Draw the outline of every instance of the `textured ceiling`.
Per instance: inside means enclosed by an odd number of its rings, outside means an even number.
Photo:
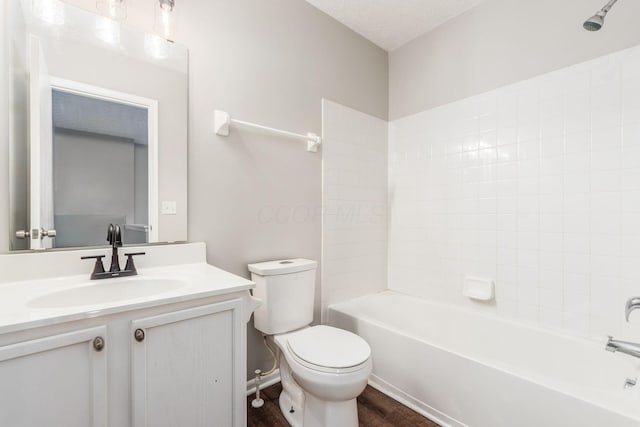
[[[391,51],[401,46],[411,40],[433,29],[450,19],[479,4],[482,0],[305,0],[371,41],[386,50]]]

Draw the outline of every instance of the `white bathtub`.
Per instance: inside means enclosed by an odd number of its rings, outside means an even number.
[[[628,356],[604,351],[605,341],[593,341],[578,339],[448,305],[440,304],[407,295],[388,291],[330,306],[327,323],[359,334],[371,344],[374,365],[371,384],[444,426],[499,427],[613,427],[640,426],[640,377],[638,386],[624,389],[625,379],[639,377],[640,361]]]

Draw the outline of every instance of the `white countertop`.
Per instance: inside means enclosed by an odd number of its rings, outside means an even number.
[[[164,267],[140,268],[137,276],[89,281],[89,274],[4,283],[0,283],[0,334],[66,322],[172,303],[251,290],[255,286],[253,282],[202,262],[188,264],[181,264]],[[109,287],[123,281],[133,281],[129,286],[135,286],[134,280],[143,280],[148,283],[155,279],[160,281],[174,278],[185,283],[181,287],[164,291],[151,295],[117,298],[109,301],[86,305],[64,305],[42,308],[33,306],[33,301],[43,296],[58,292],[93,286]],[[114,286],[114,292],[122,292],[122,286]]]

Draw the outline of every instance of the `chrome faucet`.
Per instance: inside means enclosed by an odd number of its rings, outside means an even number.
[[[619,352],[639,358],[640,358],[640,344],[616,340],[611,336],[609,336],[605,348],[606,350],[614,353]],[[630,315],[634,310],[640,309],[640,297],[635,297],[627,300],[625,307],[625,318],[628,323]]]
[[[611,352],[620,352],[635,357],[640,358],[640,344],[622,341],[614,340],[613,337],[609,336],[605,349]]]
[[[629,318],[631,313],[635,310],[640,309],[640,297],[635,297],[628,300],[625,307],[625,317],[627,322],[629,322]]]

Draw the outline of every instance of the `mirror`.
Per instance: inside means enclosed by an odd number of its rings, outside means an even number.
[[[9,192],[10,250],[65,248],[105,245],[108,224],[120,224],[125,244],[135,244],[186,240],[188,53],[186,48],[130,26],[55,0],[10,0],[5,29],[9,45],[8,57],[10,80],[9,142],[10,184]]]

